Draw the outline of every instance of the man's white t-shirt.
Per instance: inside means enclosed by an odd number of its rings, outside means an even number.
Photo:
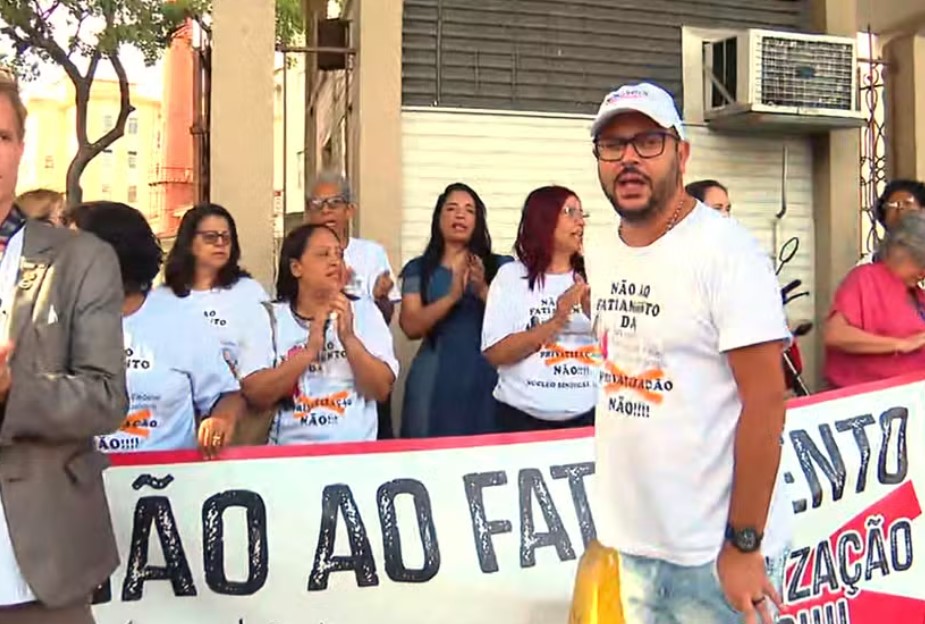
[[[242,278],[229,288],[215,288],[208,290],[192,290],[188,296],[183,298],[176,297],[168,287],[160,287],[153,293],[157,296],[173,297],[179,301],[186,302],[205,318],[221,345],[223,357],[236,375],[242,344],[247,334],[247,327],[254,322],[254,314],[263,312],[257,304],[269,300],[269,296],[258,281],[250,278]]]
[[[497,400],[542,420],[551,421],[568,420],[593,409],[597,400],[596,369],[599,359],[598,351],[590,320],[579,307],[572,313],[564,330],[549,344],[516,364],[499,367],[497,384],[493,394]],[[543,283],[538,280],[531,291],[527,278],[527,268],[522,262],[516,261],[501,266],[490,286],[483,320],[482,351],[486,350],[513,334],[526,331],[554,316],[559,296],[575,284],[574,273],[546,274]]]
[[[377,403],[357,392],[354,375],[333,321],[326,321],[324,347],[316,362],[309,366],[299,380],[290,400],[278,407],[270,432],[270,443],[284,445],[306,443],[363,441],[376,440],[378,430]],[[309,334],[309,325],[296,318],[288,303],[275,303],[272,307],[277,321],[277,352],[274,354],[269,315],[264,312],[264,321],[253,325],[241,354],[240,371],[242,379],[257,371],[274,367],[274,363],[282,363],[291,352],[305,347]],[[386,364],[397,378],[399,367],[394,351],[392,336],[380,312],[370,298],[353,300],[354,333],[370,354]]]
[[[23,575],[15,554],[1,497],[0,500],[0,607],[31,602],[37,599]],[[24,228],[21,228],[9,241],[0,261],[0,330],[3,340],[9,340],[10,319],[12,315],[13,303],[18,277],[24,239]]]
[[[401,295],[397,285],[397,280],[393,272],[386,252],[383,246],[373,241],[355,238],[350,238],[348,245],[344,251],[344,259],[346,264],[353,272],[352,280],[347,284],[346,290],[353,296],[372,299],[376,281],[384,273],[388,273],[393,283],[387,299],[394,303],[401,301]]]
[[[725,352],[765,342],[790,340],[778,285],[769,257],[741,225],[698,202],[693,212],[650,246],[637,249],[625,245],[616,233],[608,244],[586,247],[595,329],[603,357],[601,387],[596,413],[597,483],[599,489],[596,523],[602,543],[632,555],[655,558],[686,566],[702,565],[715,559],[724,541],[734,469],[734,437],[742,406]],[[761,549],[767,554],[777,554],[788,546],[792,510],[779,473]]]
[[[129,412],[119,430],[112,434],[96,437],[97,448],[104,452],[122,452],[189,449],[197,447],[197,424],[201,417],[208,415],[224,394],[239,391],[239,385],[224,359],[220,343],[203,318],[189,306],[172,296],[150,293],[139,310],[123,319],[127,387],[130,403]]]

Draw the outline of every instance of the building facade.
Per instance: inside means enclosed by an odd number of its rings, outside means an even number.
[[[128,203],[149,216],[153,208],[149,179],[158,157],[158,137],[160,129],[160,100],[136,94],[131,84],[134,111],[127,120],[124,135],[89,163],[81,179],[84,200],[112,200]],[[18,193],[37,188],[47,188],[61,192],[65,192],[67,170],[77,150],[75,127],[76,112],[72,84],[66,80],[61,80],[28,97],[26,104],[28,108],[26,149],[18,183]],[[98,79],[93,82],[88,110],[88,134],[92,141],[114,128],[121,107],[118,81]]]
[[[596,184],[588,134],[590,116],[605,92],[624,81],[655,80],[673,92],[691,128],[693,158],[687,178],[714,177],[730,184],[736,213],[771,254],[792,235],[800,239],[800,249],[781,280],[801,278],[814,294],[791,310],[793,316],[823,321],[834,289],[861,254],[862,197],[859,189],[862,130],[836,128],[818,133],[735,134],[713,130],[704,121],[701,41],[718,31],[757,28],[855,37],[868,28],[877,35],[889,65],[886,99],[888,169],[891,175],[921,175],[925,155],[922,71],[925,14],[901,0],[763,0],[744,2],[691,0],[521,1],[406,0],[402,3],[348,0],[342,10],[350,25],[350,46],[356,54],[343,108],[327,107],[314,92],[306,122],[314,126],[316,146],[325,144],[322,128],[343,128],[346,169],[356,188],[360,207],[356,225],[358,235],[384,243],[396,268],[421,251],[436,195],[449,181],[464,180],[476,187],[489,205],[490,225],[499,250],[509,247],[522,201],[532,187],[555,182],[573,187],[591,211],[591,232],[607,232],[613,215]],[[804,344],[812,380],[821,353],[817,330]],[[300,173],[305,178],[322,165],[320,156]],[[400,344],[405,362],[415,346]],[[272,120],[272,109],[260,113]],[[780,216],[786,190],[786,211]]]

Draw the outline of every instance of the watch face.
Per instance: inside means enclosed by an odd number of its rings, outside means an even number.
[[[752,552],[758,549],[759,543],[759,537],[757,531],[747,528],[737,532],[735,539],[735,544],[738,549],[744,552]]]

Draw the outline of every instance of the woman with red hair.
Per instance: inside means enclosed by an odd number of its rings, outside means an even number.
[[[489,289],[482,331],[482,350],[487,360],[498,369],[498,382],[495,388],[496,414],[500,430],[508,432],[541,430],[593,425],[596,396],[593,373],[598,357],[590,319],[583,308],[587,303],[589,289],[585,280],[582,246],[586,215],[576,194],[564,187],[550,186],[534,190],[525,201],[515,247],[517,260],[500,268]]]

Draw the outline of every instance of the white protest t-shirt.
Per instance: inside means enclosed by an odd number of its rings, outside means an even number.
[[[595,520],[601,542],[620,551],[688,566],[701,565],[715,559],[723,543],[733,478],[735,432],[742,406],[725,352],[750,345],[789,339],[778,284],[768,255],[740,224],[699,203],[690,215],[648,248],[628,248],[615,232],[609,243],[585,248],[595,326],[603,358],[601,388],[596,413],[596,469],[598,494]],[[765,554],[777,554],[787,546],[792,510],[779,473],[762,545]]]
[[[393,272],[386,252],[383,246],[373,241],[355,238],[350,238],[348,245],[344,251],[344,259],[346,264],[353,272],[353,278],[347,285],[346,290],[353,296],[373,299],[373,291],[378,277],[387,271],[392,280],[393,286],[388,295],[389,300],[394,303],[401,301],[401,295],[397,285],[397,280]]]
[[[593,409],[597,399],[595,378],[599,355],[590,320],[579,307],[573,311],[565,328],[551,343],[516,364],[499,367],[497,384],[493,394],[497,400],[542,420],[559,421],[570,419]],[[526,265],[516,260],[501,267],[490,285],[483,322],[482,351],[486,350],[513,334],[526,331],[554,316],[559,296],[575,284],[574,273],[546,274],[542,284],[537,280],[533,290],[529,288]]]
[[[254,322],[254,314],[262,312],[258,303],[270,300],[265,290],[256,280],[249,278],[242,278],[229,288],[216,288],[202,291],[192,290],[186,298],[176,297],[170,289],[165,286],[154,291],[157,296],[173,297],[179,301],[188,302],[199,314],[203,315],[221,344],[223,357],[237,376],[238,362],[243,342],[246,338],[248,325]]]
[[[112,434],[96,437],[97,447],[104,452],[192,449],[197,447],[197,416],[207,416],[223,394],[239,391],[239,385],[225,361],[220,344],[204,319],[189,306],[174,297],[151,293],[139,310],[123,319],[127,387],[130,403],[129,412],[119,430]]]
[[[375,441],[378,430],[377,402],[360,395],[356,389],[353,373],[333,322],[326,321],[325,345],[317,361],[310,365],[300,379],[289,401],[279,407],[270,430],[270,443],[283,445],[323,442]],[[288,303],[275,303],[273,308],[277,321],[277,354],[273,353],[269,315],[264,311],[264,323],[254,325],[241,355],[241,378],[260,370],[272,368],[275,362],[284,362],[289,353],[305,347],[309,334],[309,325],[296,318]],[[392,336],[379,310],[370,299],[359,299],[352,302],[355,335],[371,355],[385,363],[397,378],[399,366],[394,353]]]

